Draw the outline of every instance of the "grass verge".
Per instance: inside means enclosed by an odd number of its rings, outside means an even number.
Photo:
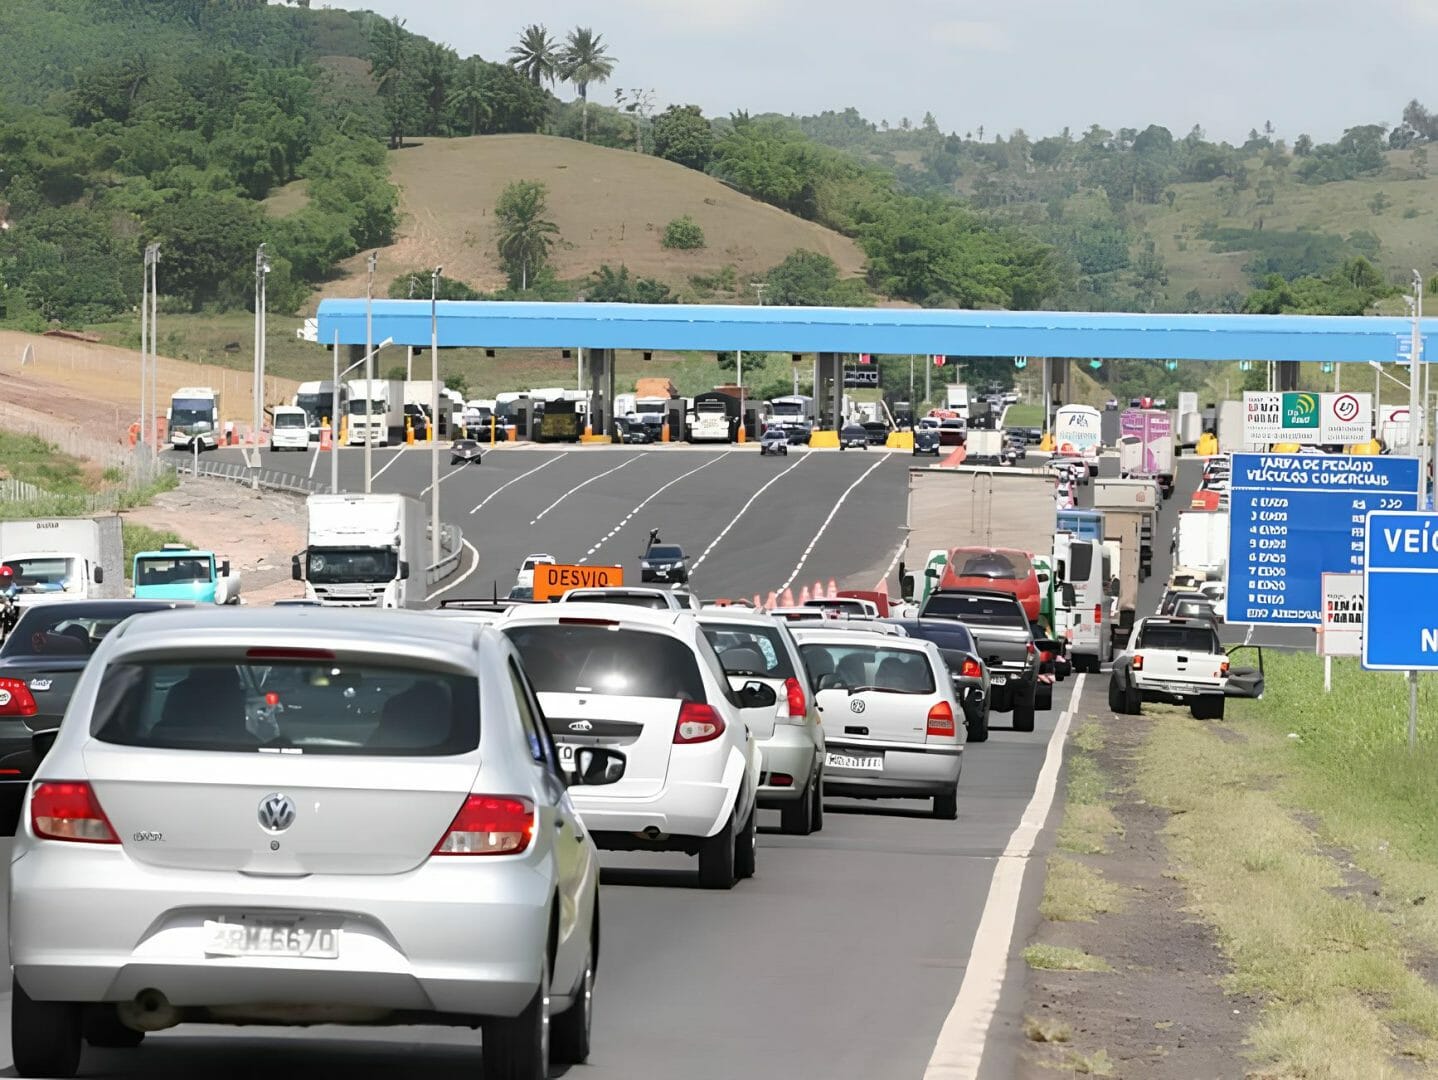
[[[1067,762],[1066,800],[1063,818],[1057,833],[1057,845],[1060,850],[1077,854],[1100,854],[1107,851],[1109,838],[1122,833],[1122,828],[1111,807],[1108,778],[1098,764],[1095,756],[1104,744],[1103,727],[1096,722],[1091,721],[1075,730],[1071,737]]]
[[[1409,952],[1400,927],[1387,914],[1339,893],[1345,884],[1338,865],[1320,850],[1315,836],[1288,812],[1274,769],[1275,739],[1226,744],[1207,727],[1175,709],[1161,710],[1138,759],[1138,785],[1145,798],[1174,815],[1164,833],[1194,907],[1213,926],[1234,967],[1229,989],[1260,995],[1269,1002],[1258,1025],[1250,1031],[1251,1053],[1269,1069],[1262,1076],[1380,1079],[1396,1075],[1392,1052],[1423,1061],[1438,1060],[1438,990],[1407,964]],[[1279,697],[1270,681],[1269,694],[1293,708],[1295,697]]]
[[[1005,414],[1005,424],[1009,426],[1037,427],[1043,424],[1043,410],[1042,405],[1021,403],[1010,406]]]
[[[1110,973],[1114,969],[1102,958],[1076,949],[1048,944],[1038,943],[1024,949],[1023,957],[1031,968],[1045,970],[1096,972]]]
[[[1100,872],[1075,859],[1059,855],[1048,857],[1044,893],[1039,912],[1046,919],[1061,922],[1090,921],[1097,915],[1121,910],[1122,903],[1118,888],[1104,879]]]
[[[158,530],[148,526],[122,521],[122,530],[124,553],[124,573],[127,580],[132,578],[134,556],[141,551],[159,550],[165,543],[185,543],[188,547],[188,542],[174,532],[167,530]]]

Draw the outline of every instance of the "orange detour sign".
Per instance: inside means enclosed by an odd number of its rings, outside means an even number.
[[[553,564],[540,564],[534,568],[533,589],[533,599],[538,602],[547,602],[560,596],[571,589],[619,586],[623,585],[623,567]]]

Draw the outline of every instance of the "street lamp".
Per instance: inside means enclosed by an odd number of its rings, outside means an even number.
[[[158,451],[158,380],[157,376],[158,364],[157,333],[157,270],[161,246],[157,243],[149,246],[152,253],[150,264],[150,287],[149,291],[150,311],[149,327],[150,333],[150,396],[152,409],[150,420],[153,447]]]
[[[438,444],[437,430],[439,411],[440,387],[438,365],[437,306],[437,293],[442,266],[434,268],[431,277],[431,414],[429,420],[432,507],[431,512],[431,567],[437,567],[440,561],[440,498]]]
[[[367,258],[366,333],[366,353],[367,361],[365,371],[366,426],[365,430],[364,449],[365,494],[371,493],[372,488],[372,452],[373,430],[372,418],[373,390],[372,313],[373,283],[377,260],[377,252],[372,252]]]
[[[261,243],[257,249],[255,259],[255,302],[253,414],[252,429],[256,456],[258,454],[262,426],[264,397],[265,295],[266,278],[271,269],[266,253],[267,244]],[[257,474],[254,482],[257,487]]]
[[[341,372],[338,365],[339,347],[338,331],[336,331],[332,360],[331,441],[331,492],[338,492],[338,453],[339,445],[337,440],[338,422],[337,414],[339,407],[339,387],[342,377],[363,364],[367,364],[373,356],[394,342],[391,336],[375,347],[373,354],[369,353]]]

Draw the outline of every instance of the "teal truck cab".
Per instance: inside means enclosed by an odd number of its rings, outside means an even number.
[[[136,553],[133,563],[133,593],[136,598],[145,599],[183,600],[196,603],[235,604],[239,602],[239,578],[231,576],[229,560],[221,561],[210,551],[191,549],[182,544],[166,544],[161,550]]]

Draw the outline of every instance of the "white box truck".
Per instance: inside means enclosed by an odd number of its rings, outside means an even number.
[[[305,582],[307,598],[326,606],[395,608],[422,608],[427,598],[426,573],[430,551],[423,505],[415,496],[387,493],[365,494],[313,494],[307,498],[308,530],[306,550],[292,559],[292,577]]]
[[[1174,573],[1187,572],[1201,575],[1210,580],[1222,580],[1225,575],[1229,538],[1229,514],[1225,511],[1183,510],[1179,513]]]
[[[367,439],[374,445],[387,445],[391,442],[402,442],[404,437],[404,380],[368,380],[360,379],[349,382],[348,423],[348,441],[350,445],[363,445]]]
[[[104,515],[93,518],[56,518],[0,522],[0,561],[11,568],[16,591],[16,605],[22,608],[51,601],[119,598],[124,595],[124,559],[121,521],[117,515]]]

